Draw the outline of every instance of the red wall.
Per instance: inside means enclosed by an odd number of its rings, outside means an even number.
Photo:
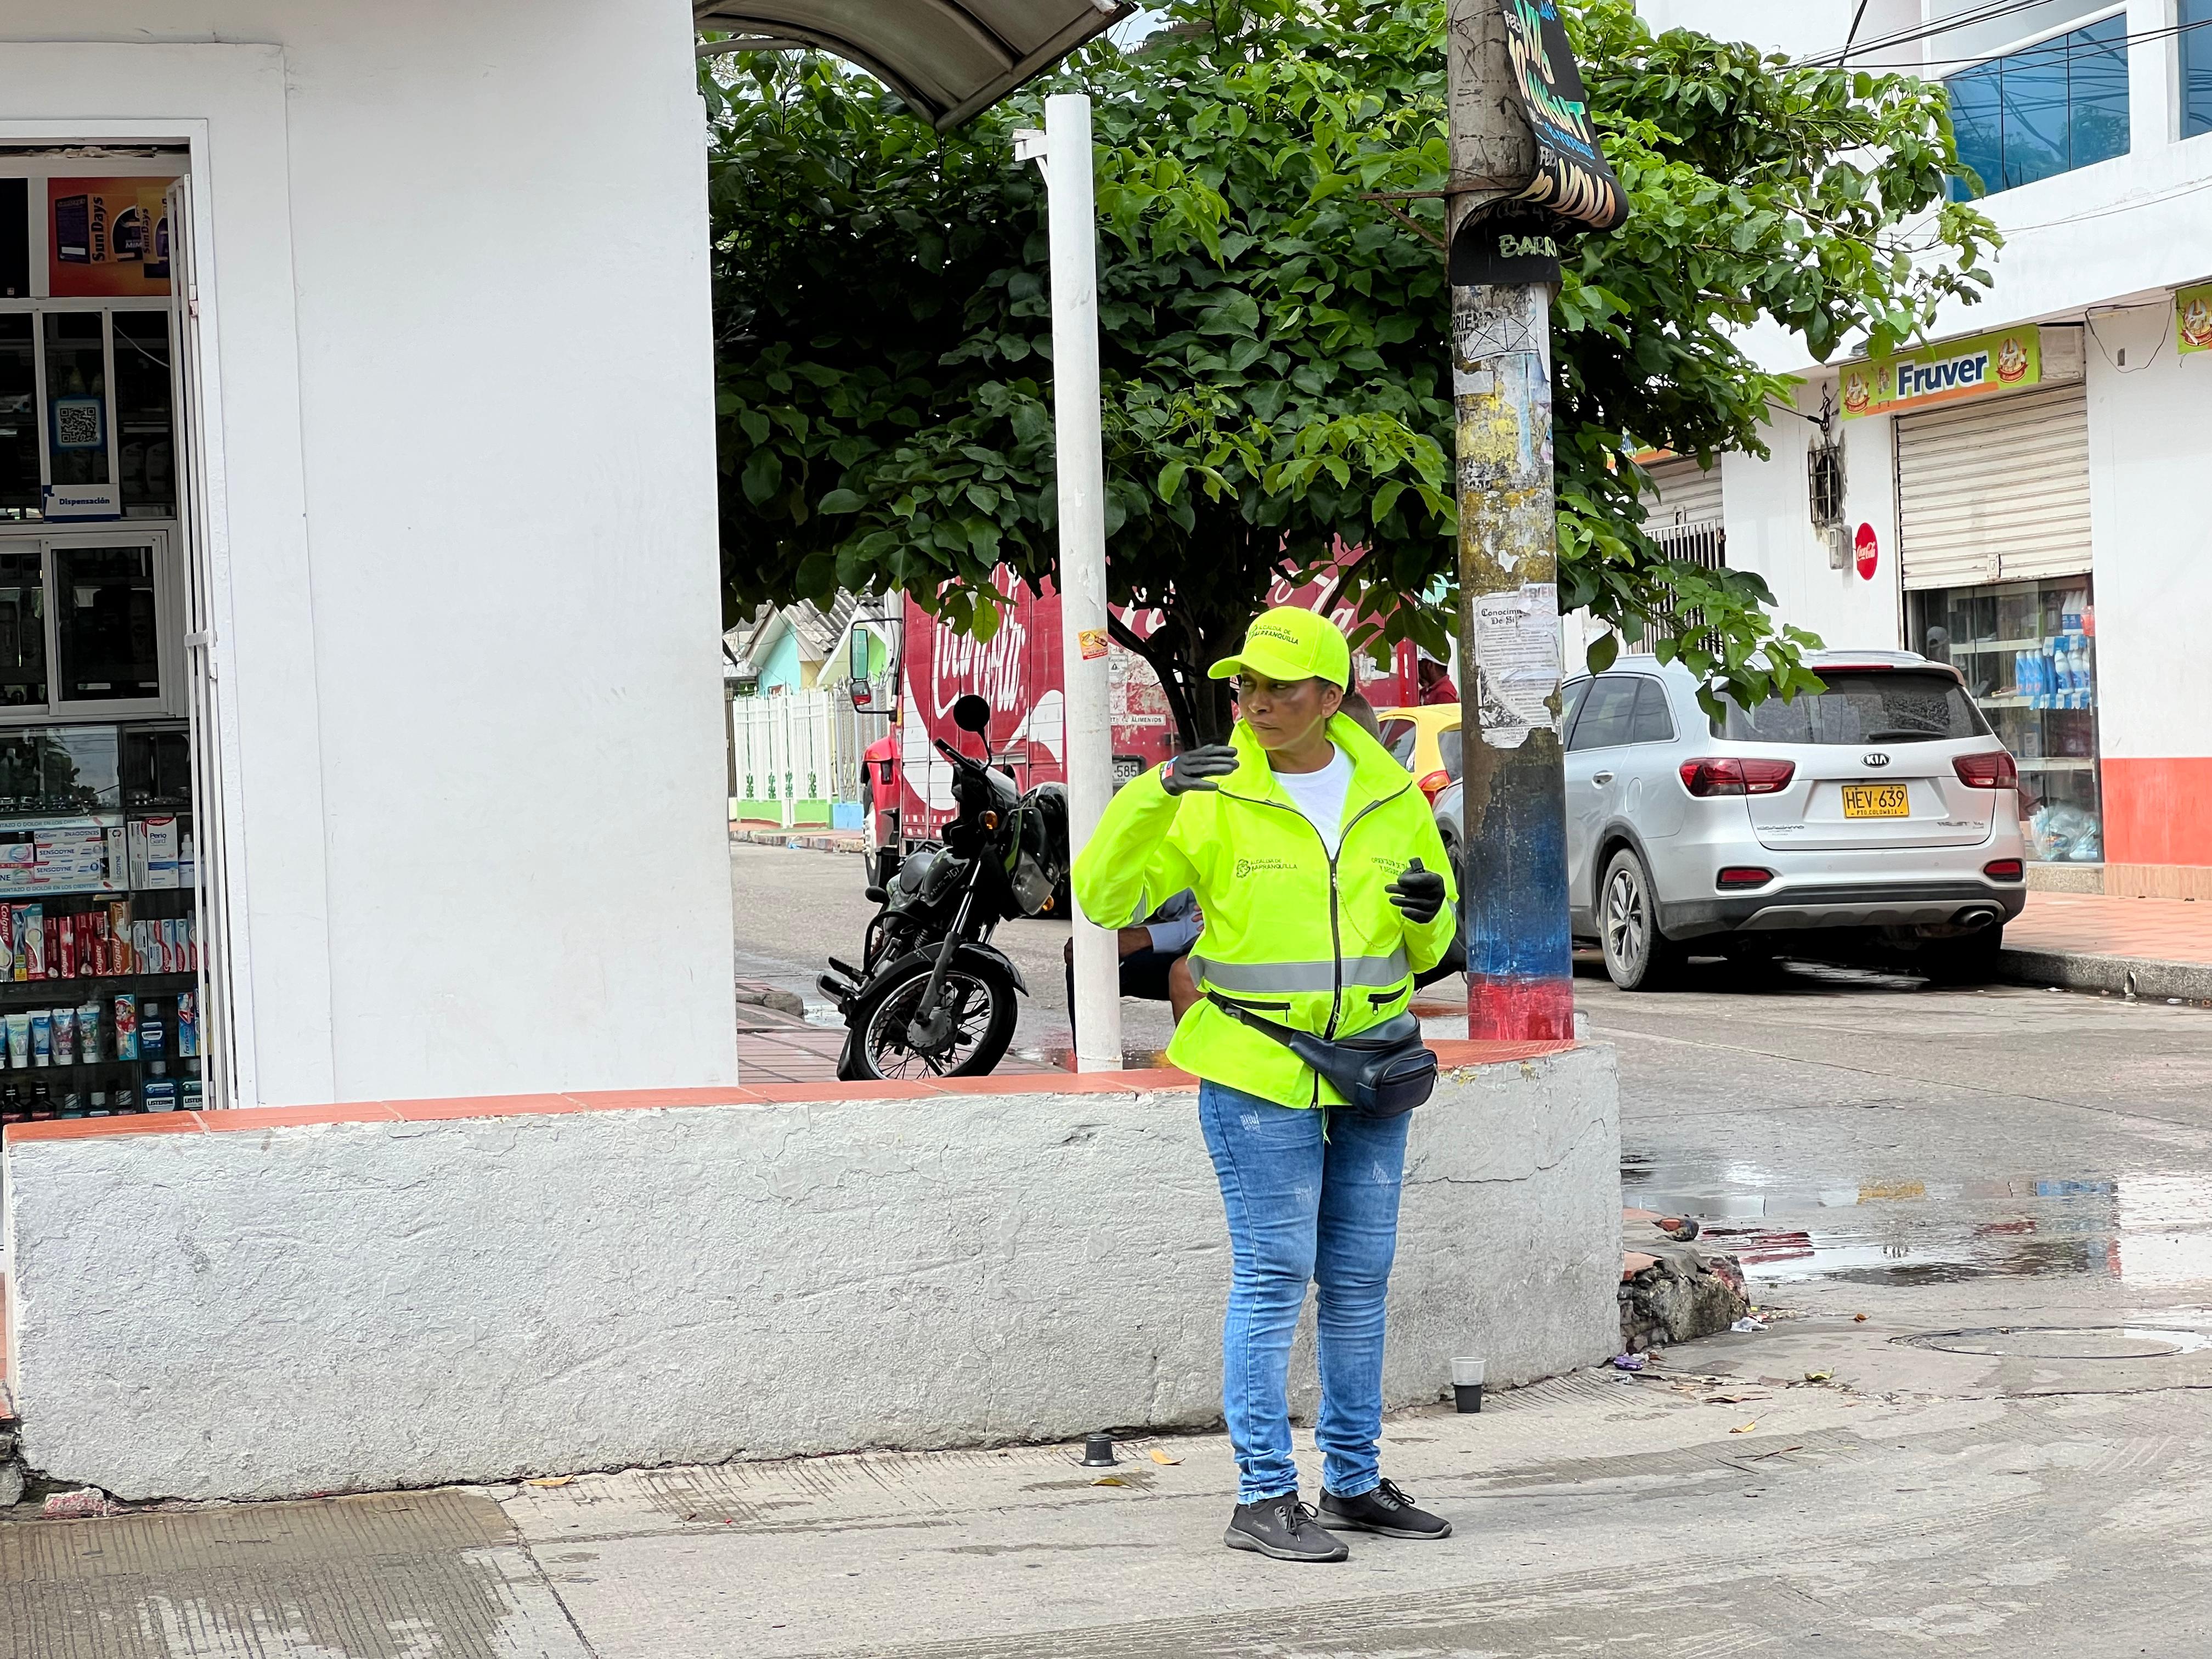
[[[2212,866],[2212,757],[2119,758],[2106,757],[2101,765],[2105,825],[2105,857],[2110,863]]]

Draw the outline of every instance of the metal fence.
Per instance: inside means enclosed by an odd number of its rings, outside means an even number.
[[[733,799],[773,805],[783,824],[793,824],[795,804],[803,801],[859,804],[863,799],[861,771],[866,750],[889,732],[888,715],[854,711],[848,699],[824,690],[734,697],[730,703],[731,777]]]

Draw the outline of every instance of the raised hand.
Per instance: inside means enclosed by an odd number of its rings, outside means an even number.
[[[1216,780],[1234,772],[1240,760],[1233,746],[1216,744],[1194,749],[1177,755],[1160,768],[1159,775],[1163,788],[1171,796],[1179,796],[1194,789],[1215,790],[1219,787]]]
[[[1443,874],[1426,870],[1417,856],[1398,879],[1384,890],[1393,903],[1410,922],[1419,925],[1431,921],[1443,908],[1447,889]]]

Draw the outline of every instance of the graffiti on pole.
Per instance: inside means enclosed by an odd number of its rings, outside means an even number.
[[[1570,50],[1557,0],[1502,0],[1515,91],[1536,143],[1537,166],[1534,179],[1519,193],[1518,203],[1542,208],[1577,230],[1602,232],[1616,228],[1629,216],[1626,194],[1602,154],[1588,108],[1584,86]]]

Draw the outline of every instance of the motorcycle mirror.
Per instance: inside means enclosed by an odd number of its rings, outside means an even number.
[[[993,711],[987,701],[979,696],[971,693],[963,695],[954,703],[951,711],[954,722],[961,729],[977,735],[988,737]]]

